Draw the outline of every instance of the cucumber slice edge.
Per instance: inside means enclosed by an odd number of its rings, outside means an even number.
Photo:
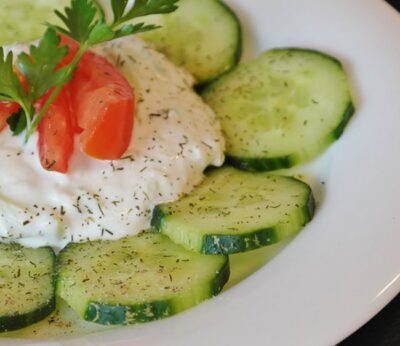
[[[78,281],[76,281],[80,287],[76,292],[75,280],[78,278],[67,273],[77,264],[72,261],[70,269],[65,268],[70,265],[69,261],[70,255],[77,252],[87,257],[90,246],[83,250],[78,247],[86,244],[72,244],[61,254],[59,264],[63,269],[59,274],[57,280],[57,295],[69,304],[68,299],[72,303],[71,307],[77,312],[79,316],[87,321],[105,325],[127,325],[148,322],[165,318],[176,314],[200,303],[218,294],[227,282],[230,274],[229,257],[219,255],[219,259],[207,260],[202,259],[202,255],[191,253],[172,242],[165,235],[150,233],[142,233],[143,238],[147,234],[151,236],[150,241],[160,242],[161,249],[172,244],[172,256],[165,252],[166,257],[189,258],[194,267],[190,264],[185,264],[186,260],[178,262],[173,261],[173,268],[180,265],[181,269],[173,269],[170,279],[175,278],[173,270],[181,270],[186,271],[191,268],[198,268],[201,263],[211,267],[203,270],[193,277],[194,281],[180,282],[184,286],[182,291],[177,294],[172,294],[160,299],[160,293],[157,293],[160,288],[154,287],[154,299],[151,298],[152,294],[148,295],[149,300],[144,300],[133,298],[130,304],[129,297],[121,303],[116,296],[112,298],[107,295],[96,300],[96,295],[89,291],[82,295],[82,303],[76,305],[77,291],[88,289]],[[80,271],[82,278],[87,277],[87,270],[92,264]],[[164,265],[167,271],[171,264],[158,262]],[[66,295],[66,290],[73,287],[74,291]],[[110,264],[119,263],[123,267],[125,262],[114,262]],[[105,243],[115,243],[119,241],[105,241]],[[97,274],[97,270],[95,275],[90,276],[92,281]],[[144,258],[145,264],[150,259]],[[119,261],[117,256],[113,261]],[[113,276],[106,279],[113,280]],[[134,238],[135,236],[122,239]],[[151,291],[152,287],[146,288]],[[136,256],[135,250],[132,254]],[[155,256],[154,261],[158,261]],[[148,270],[152,270],[149,266]]]
[[[257,172],[265,172],[283,169],[287,169],[297,165],[306,163],[315,159],[320,155],[331,145],[340,139],[356,111],[356,109],[352,100],[350,100],[342,116],[342,120],[334,130],[322,141],[324,144],[319,146],[317,151],[312,155],[305,158],[299,157],[296,153],[291,155],[276,157],[270,157],[266,158],[262,157],[238,157],[230,154],[226,154],[226,163],[241,170]]]
[[[153,229],[169,237],[174,242],[181,245],[187,249],[193,251],[207,255],[226,255],[250,251],[266,246],[274,244],[284,239],[289,233],[292,235],[299,232],[306,224],[312,220],[315,210],[315,201],[313,193],[309,185],[298,179],[293,177],[275,175],[264,173],[271,177],[275,177],[285,178],[289,181],[292,181],[302,185],[304,189],[305,202],[300,209],[296,211],[296,215],[301,215],[303,220],[301,225],[292,229],[282,231],[279,227],[283,226],[279,223],[273,226],[265,228],[259,228],[243,233],[234,234],[229,232],[222,234],[220,230],[210,231],[208,229],[206,233],[200,232],[190,232],[190,236],[180,236],[181,231],[174,231],[164,226],[168,219],[174,217],[163,211],[163,204],[155,207],[151,222]],[[219,171],[226,169],[235,169],[227,165]],[[216,168],[211,174],[218,172]],[[263,175],[263,173],[254,173]]]
[[[255,155],[244,155],[239,153],[235,154],[237,148],[230,152],[227,149],[226,158],[227,163],[242,170],[253,171],[269,171],[286,168],[289,168],[301,163],[305,163],[313,159],[325,151],[330,145],[341,137],[346,127],[349,123],[356,110],[350,90],[347,75],[342,63],[337,58],[315,49],[294,47],[289,46],[270,49],[261,54],[255,61],[258,65],[262,56],[273,53],[304,53],[319,56],[325,60],[332,62],[347,78],[348,95],[343,100],[343,105],[341,105],[336,117],[337,121],[334,128],[329,129],[329,131],[320,137],[316,137],[317,141],[308,143],[308,146],[280,155],[260,155],[259,153]],[[212,95],[215,89],[222,85],[227,88],[228,83],[234,83],[232,78],[224,83],[224,77],[229,77],[244,65],[238,65],[228,73],[224,74],[201,90],[201,94],[205,101],[214,109],[213,103],[219,101],[212,101]],[[215,111],[218,117],[219,110],[217,105]],[[251,68],[251,61],[246,64],[248,68]],[[218,97],[221,97],[221,91],[218,91]],[[207,102],[211,94],[211,103]],[[225,98],[224,103],[227,102]]]
[[[4,333],[18,330],[24,328],[41,321],[55,311],[56,307],[55,285],[56,279],[56,256],[54,250],[50,247],[41,247],[36,250],[39,251],[47,252],[49,263],[52,271],[48,274],[51,275],[50,285],[53,285],[50,294],[45,302],[43,301],[38,305],[28,311],[9,314],[0,315],[0,333]],[[23,250],[23,249],[27,249],[19,244],[11,243],[10,246],[15,246]],[[30,283],[25,281],[23,283],[27,285]],[[2,245],[7,246],[7,243]],[[26,300],[26,297],[21,298]],[[18,278],[14,279],[18,281]]]

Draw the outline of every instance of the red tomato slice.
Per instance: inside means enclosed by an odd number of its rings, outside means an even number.
[[[64,88],[55,101],[51,105],[47,111],[39,124],[38,130],[39,134],[38,146],[41,164],[43,168],[49,171],[55,171],[61,173],[65,173],[68,171],[69,163],[74,147],[74,131],[69,99],[69,92],[68,88]],[[48,94],[40,100],[37,105],[38,109],[43,106],[49,95]]]
[[[40,159],[42,167],[49,171],[55,171],[61,173],[68,172],[69,162],[74,150],[74,134],[81,132],[71,111],[69,86],[66,86],[51,105],[39,124],[38,130],[39,134],[38,146]],[[79,45],[71,39],[61,34],[61,40],[60,45],[67,45],[69,49],[68,55],[64,58],[59,67],[65,66],[71,62],[79,48]],[[51,92],[50,91],[36,103],[37,111],[44,105]]]
[[[68,49],[68,54],[62,61],[59,65],[58,68],[60,68],[68,64],[70,64],[75,56],[79,49],[79,44],[71,38],[65,35],[60,35],[61,40],[60,42],[60,46],[68,46],[69,50]],[[78,126],[78,122],[75,113],[71,111],[71,116],[72,124],[74,132],[78,134],[82,132],[82,129]],[[69,93],[70,95],[70,90]]]
[[[20,107],[17,103],[7,102],[0,102],[0,133],[7,125],[7,119],[14,113],[18,112],[20,108]]]
[[[68,55],[64,58],[59,66],[60,67],[64,66],[71,63],[72,61],[79,49],[79,43],[78,43],[71,38],[65,35],[60,35],[60,46],[68,46],[69,50],[68,51]]]
[[[20,107],[18,104],[9,102],[0,102],[0,132],[7,126],[6,120],[15,112],[19,111]],[[64,35],[61,35],[61,40],[60,45],[68,45],[69,49],[68,55],[65,57],[60,65],[60,67],[64,66],[70,63],[73,59],[79,48],[79,44],[70,38]],[[28,86],[25,78],[19,70],[15,68],[15,72],[16,72],[19,78],[22,83],[25,90],[28,90]],[[76,130],[79,132],[79,129]]]
[[[82,57],[73,79],[69,86],[71,91],[74,128],[75,133],[80,133],[81,150],[88,155],[98,159],[108,160],[119,159],[124,153],[130,144],[133,128],[135,103],[133,90],[125,78],[107,60],[92,52],[87,52]],[[63,61],[61,66],[71,62],[79,48],[79,44],[67,36],[61,35],[61,45],[69,46],[69,54]]]
[[[46,170],[64,173],[68,171],[69,161],[73,152],[75,133],[80,133],[80,140],[83,152],[95,158],[107,160],[119,159],[127,149],[131,140],[133,128],[135,103],[133,91],[126,79],[105,59],[91,52],[86,52],[82,58],[71,82],[63,90],[47,111],[40,123],[38,128],[39,136],[38,144],[41,164]],[[0,102],[0,130],[5,127],[7,118],[12,114],[19,110],[19,106],[12,103]],[[79,48],[77,43],[65,36],[61,36],[61,45],[69,45],[69,54],[60,65],[60,68],[71,62]],[[46,96],[37,102],[38,111],[42,107],[50,94],[49,91]]]
[[[71,83],[71,90],[73,110],[76,114],[79,127],[83,129],[80,139],[82,151],[92,157],[104,160],[112,160],[121,158],[130,144],[133,128],[135,103],[133,90],[125,78],[104,58],[91,52],[86,52],[82,58],[78,68]]]

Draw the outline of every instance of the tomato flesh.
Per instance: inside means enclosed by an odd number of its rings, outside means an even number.
[[[58,66],[58,68],[64,67],[65,66],[71,63],[79,49],[79,44],[71,38],[67,36],[63,35],[60,35],[60,46],[67,46],[68,48],[68,53],[67,55]],[[72,124],[74,132],[78,134],[82,132],[82,130],[78,125],[77,118],[75,113],[71,111],[71,116]],[[71,94],[69,85],[68,87],[68,93],[70,97],[70,93]],[[71,99],[69,96],[69,101],[71,101]]]
[[[50,106],[40,122],[38,128],[39,135],[38,142],[38,147],[41,165],[44,169],[61,173],[67,173],[69,166],[69,162],[74,150],[74,135],[80,131],[77,125],[77,122],[71,110],[71,103],[69,86],[65,86],[54,102]],[[79,48],[78,44],[67,36],[61,35],[60,46],[67,45],[69,49],[68,54],[57,67],[60,68],[72,62]],[[39,112],[52,92],[50,90],[46,95],[39,100],[36,105],[36,110]]]
[[[72,81],[66,85],[40,121],[38,129],[39,134],[38,145],[41,165],[47,170],[63,173],[68,172],[69,162],[74,150],[74,136],[79,135],[82,151],[92,157],[103,160],[112,160],[121,158],[127,149],[131,141],[134,119],[135,102],[133,90],[126,79],[104,58],[92,52],[86,52],[81,59]],[[7,102],[0,102],[0,132],[7,126],[6,120],[14,113],[20,109],[18,104]],[[59,68],[71,63],[79,48],[79,44],[62,34],[60,44],[69,46],[69,53],[60,64]],[[36,103],[36,111],[39,112],[52,92],[50,91]]]
[[[83,56],[75,73],[71,86],[73,111],[76,115],[79,127],[83,129],[80,135],[80,141],[83,152],[92,157],[103,160],[112,160],[121,158],[130,144],[133,130],[135,104],[133,90],[125,78],[104,58],[91,52],[87,52]]]
[[[71,38],[65,35],[60,35],[60,46],[67,46],[68,48],[68,52],[67,56],[63,59],[59,66],[60,67],[66,66],[67,65],[71,63],[79,49],[79,44]]]
[[[50,106],[39,124],[38,130],[39,134],[38,145],[40,160],[42,167],[47,170],[62,173],[67,173],[69,166],[69,162],[73,152],[74,146],[74,131],[69,99],[69,92],[68,88],[64,88],[55,101]],[[37,105],[38,111],[44,105],[50,93],[49,93],[39,101]]]

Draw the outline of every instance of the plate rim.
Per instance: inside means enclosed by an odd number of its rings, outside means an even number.
[[[148,330],[157,328],[157,324],[176,322],[183,319],[191,314],[199,314],[208,309],[213,303],[217,304],[218,301],[224,303],[229,306],[229,302],[233,295],[238,295],[238,291],[249,289],[250,284],[261,280],[273,272],[271,265],[281,259],[284,254],[286,257],[298,240],[297,238],[293,243],[289,244],[283,253],[278,254],[268,265],[263,267],[249,278],[235,286],[213,301],[207,302],[196,308],[177,316],[164,321],[156,322],[142,327],[147,330],[146,337],[148,337]],[[330,337],[331,341],[339,342],[355,331],[354,327],[360,327],[385,307],[396,295],[400,293],[400,272],[387,282],[382,283],[380,291],[377,291],[375,298],[368,307],[365,307],[365,312],[364,317],[359,319],[357,323],[350,325],[339,333],[333,333]],[[124,329],[119,329],[114,331],[102,332],[87,336],[67,338],[64,340],[42,340],[38,339],[32,340],[26,339],[16,339],[0,338],[0,345],[7,341],[7,345],[16,345],[22,342],[26,344],[27,340],[33,345],[38,344],[49,346],[74,345],[76,341],[84,341],[91,346],[91,339],[98,341],[102,339],[107,334],[111,335]],[[375,6],[380,9],[385,16],[394,17],[398,20],[398,29],[400,34],[400,14],[388,4],[382,0],[357,0],[353,3],[364,3],[364,6]],[[120,345],[128,345],[129,340],[122,340]],[[244,2],[246,0],[236,0],[235,3]],[[340,0],[336,3],[344,3],[346,0]],[[303,2],[311,2],[315,0],[303,0]],[[288,0],[281,1],[285,3],[291,2]],[[230,0],[226,3],[230,4],[234,0]],[[303,236],[303,234],[299,234],[299,238]],[[342,149],[345,145],[341,145]]]

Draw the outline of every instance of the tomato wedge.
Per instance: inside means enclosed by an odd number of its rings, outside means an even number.
[[[65,86],[57,98],[51,105],[39,124],[38,129],[39,134],[38,145],[40,160],[42,167],[47,170],[62,173],[67,173],[69,166],[69,162],[74,150],[74,135],[80,131],[76,121],[71,110],[69,86]],[[69,49],[68,55],[63,60],[58,67],[62,67],[71,63],[80,46],[74,41],[66,36],[61,35],[60,46],[68,45]],[[50,90],[46,95],[39,100],[36,105],[36,110],[40,111],[50,95]]]
[[[133,129],[135,105],[134,92],[126,79],[104,58],[92,52],[85,52],[74,74],[74,78],[70,85],[73,114],[77,123],[76,130],[80,135],[80,141],[83,152],[92,157],[104,160],[111,160],[118,159],[124,154],[130,143]],[[69,46],[69,53],[62,64],[71,62],[79,48],[78,43],[68,37],[61,35],[61,43]]]
[[[60,46],[68,46],[68,53],[66,57],[64,57],[64,58],[58,67],[62,67],[68,64],[70,64],[75,56],[79,49],[79,43],[78,43],[71,38],[65,35],[60,35]]]
[[[83,152],[92,157],[103,160],[112,160],[121,158],[130,144],[133,128],[135,103],[133,90],[126,79],[104,58],[92,52],[88,52],[83,55],[73,79],[70,85],[71,89],[73,111],[76,115],[79,127],[83,129],[80,135],[80,141]]]
[[[0,102],[0,133],[7,125],[7,119],[14,113],[18,112],[20,108],[20,107],[17,103],[7,102]]]
[[[70,100],[68,87],[65,87],[54,102],[50,106],[39,124],[38,130],[39,134],[38,145],[40,160],[42,167],[47,170],[62,173],[68,172],[69,163],[74,147],[74,130],[72,116],[70,106]],[[49,91],[46,96],[41,99],[37,104],[38,111],[44,105],[50,93]]]
[[[74,136],[78,133],[83,152],[92,157],[104,160],[112,160],[121,158],[130,144],[133,129],[135,105],[134,92],[126,79],[104,58],[92,52],[86,52],[81,59],[72,81],[64,87],[62,91],[51,105],[39,124],[38,130],[39,134],[38,145],[41,164],[46,170],[67,173],[74,146]],[[62,34],[60,44],[69,46],[69,53],[60,64],[59,68],[68,64],[72,61],[79,49],[79,44]],[[19,109],[18,105],[12,103],[0,102],[0,131],[5,127],[7,118]],[[36,103],[36,110],[40,111],[50,95],[50,91]]]

